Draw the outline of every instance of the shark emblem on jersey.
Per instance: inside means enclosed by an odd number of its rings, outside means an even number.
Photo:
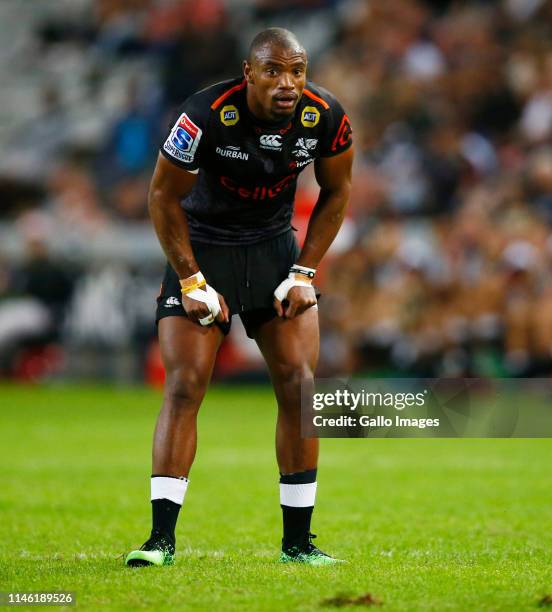
[[[312,152],[316,147],[319,139],[307,138],[298,138],[295,144],[295,147],[292,151],[292,155],[299,159],[302,158],[311,158]]]

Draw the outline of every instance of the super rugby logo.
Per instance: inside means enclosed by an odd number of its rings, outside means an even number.
[[[233,105],[226,105],[221,109],[220,114],[220,118],[222,123],[226,126],[232,126],[239,122],[239,112],[237,108]]]
[[[188,163],[193,162],[198,145],[202,135],[202,130],[190,119],[186,113],[182,113],[180,117],[172,129],[162,148],[170,155],[177,160]]]
[[[316,107],[310,106],[306,106],[303,110],[301,116],[301,122],[303,126],[311,128],[316,126],[320,119],[320,113]]]
[[[260,135],[260,147],[264,149],[279,151],[282,149],[282,142],[281,140],[282,136],[278,134],[273,134],[269,135]]]

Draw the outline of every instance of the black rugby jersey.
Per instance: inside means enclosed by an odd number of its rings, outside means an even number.
[[[277,124],[262,122],[252,115],[246,103],[246,80],[238,78],[213,85],[189,97],[179,109],[160,151],[171,162],[191,172],[198,172],[198,179],[192,191],[182,202],[188,220],[191,240],[199,242],[224,245],[252,244],[285,232],[290,226],[298,174],[318,157],[328,157],[341,153],[350,147],[352,142],[349,119],[338,101],[324,89],[308,81],[293,116]]]

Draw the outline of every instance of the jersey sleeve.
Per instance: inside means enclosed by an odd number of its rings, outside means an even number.
[[[325,136],[321,144],[320,157],[331,157],[341,153],[349,149],[352,144],[352,130],[349,118],[341,105],[332,95],[325,96],[329,104],[329,108],[326,113],[326,123]]]
[[[205,110],[201,108],[194,96],[190,96],[179,108],[173,117],[164,141],[160,147],[161,154],[167,159],[176,165],[190,172],[197,172],[201,164],[201,156],[206,120]]]

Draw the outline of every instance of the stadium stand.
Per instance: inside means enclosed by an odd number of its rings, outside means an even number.
[[[147,187],[159,140],[173,106],[201,86],[237,73],[251,35],[266,25],[282,25],[296,31],[310,52],[312,79],[338,94],[352,118],[357,153],[353,195],[347,220],[320,273],[322,344],[320,374],[331,375],[362,371],[431,376],[523,376],[552,372],[552,4],[541,0],[488,2],[319,0],[297,2],[217,0],[49,0],[37,3],[13,0],[0,6],[0,194],[0,376],[89,376],[158,380],[153,309],[163,258],[147,219]],[[220,376],[240,376],[259,369],[258,355],[237,324],[218,366]],[[305,175],[298,197],[295,223],[302,234],[316,195],[312,175]],[[31,271],[47,268],[53,277],[54,297],[27,282]]]

